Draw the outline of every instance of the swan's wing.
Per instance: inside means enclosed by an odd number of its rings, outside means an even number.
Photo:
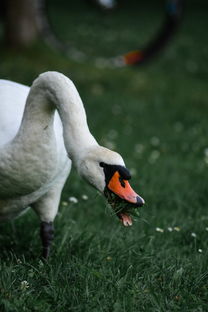
[[[6,80],[0,80],[0,146],[4,145],[4,144],[13,139],[17,132],[21,123],[27,96],[30,88],[21,84]]]

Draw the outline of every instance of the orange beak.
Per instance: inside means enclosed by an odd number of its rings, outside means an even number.
[[[145,202],[143,198],[141,197],[136,193],[134,191],[131,187],[128,181],[129,180],[126,180],[122,179],[118,171],[116,171],[112,177],[108,184],[108,189],[112,191],[113,193],[117,195],[121,198],[125,200],[130,203],[132,203],[139,207],[143,206]]]

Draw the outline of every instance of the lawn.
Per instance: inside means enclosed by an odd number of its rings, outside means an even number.
[[[40,258],[39,221],[32,210],[20,218],[0,225],[0,312],[63,312],[67,311],[84,312],[153,312],[182,311],[203,312],[208,311],[208,271],[207,267],[208,247],[208,196],[207,192],[208,178],[208,84],[207,1],[193,1],[186,4],[186,12],[181,30],[164,52],[147,65],[136,68],[101,68],[95,65],[94,59],[103,56],[113,56],[141,46],[158,26],[161,18],[161,6],[157,7],[153,0],[149,5],[133,3],[131,7],[125,6],[114,13],[104,14],[81,3],[69,8],[65,2],[58,6],[54,0],[49,10],[51,21],[60,37],[82,50],[89,57],[89,61],[77,62],[48,47],[41,41],[26,51],[10,52],[1,46],[0,76],[30,85],[39,73],[49,70],[56,70],[64,73],[75,82],[85,105],[90,129],[100,143],[117,151],[124,157],[127,166],[132,173],[132,186],[145,199],[146,204],[141,210],[140,217],[131,228],[123,228],[119,222],[106,205],[105,199],[83,181],[73,169],[63,192],[59,212],[55,222],[55,238],[50,259],[45,263]],[[77,197],[78,203],[69,202],[69,196]]]

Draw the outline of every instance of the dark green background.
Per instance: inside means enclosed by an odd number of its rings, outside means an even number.
[[[105,204],[105,200],[79,178],[77,173],[73,171],[64,190],[62,200],[68,202],[68,196],[78,197],[78,204],[61,204],[55,223],[56,233],[51,259],[46,263],[40,262],[39,222],[32,211],[13,222],[0,225],[0,311],[54,311],[115,311],[166,311],[207,311],[208,285],[207,281],[208,197],[207,193],[208,167],[205,151],[208,146],[207,126],[208,114],[208,86],[207,1],[187,1],[183,22],[177,35],[163,52],[148,65],[136,68],[100,68],[95,65],[95,58],[114,56],[144,45],[160,26],[163,14],[163,2],[125,1],[117,12],[105,14],[81,1],[73,1],[48,1],[48,10],[52,25],[58,36],[86,54],[88,61],[77,62],[50,48],[40,40],[27,50],[9,51],[1,43],[0,76],[30,85],[39,73],[49,70],[61,71],[74,81],[84,102],[91,131],[102,145],[113,145],[115,150],[122,154],[129,169],[134,173],[131,184],[146,200],[146,205],[141,210],[141,218],[130,228],[123,228]],[[22,289],[20,283],[26,279],[30,288]],[[86,193],[89,198],[86,202],[80,197]],[[155,231],[158,226],[165,232]]]

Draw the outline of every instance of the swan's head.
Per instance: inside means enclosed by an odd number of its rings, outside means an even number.
[[[137,207],[143,206],[144,202],[143,198],[133,191],[128,181],[130,180],[131,176],[129,170],[125,166],[124,162],[122,158],[119,154],[101,146],[97,146],[92,148],[87,152],[79,163],[78,170],[81,176],[89,183],[93,186],[99,191],[104,194],[112,206],[120,199],[121,201]],[[128,215],[121,213],[117,213],[118,216],[122,221],[125,226],[133,224],[131,219]]]

